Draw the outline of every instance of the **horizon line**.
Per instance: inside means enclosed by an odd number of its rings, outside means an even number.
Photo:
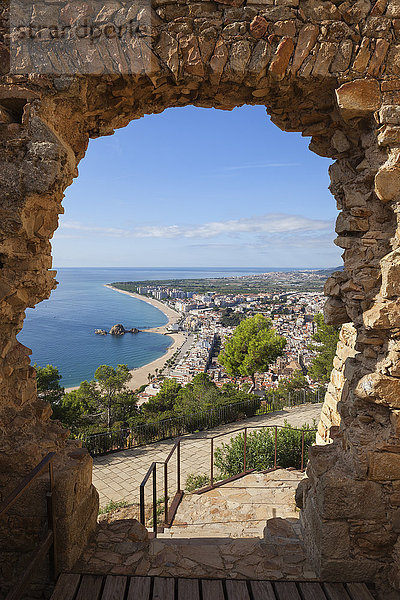
[[[111,266],[52,266],[49,270],[65,268],[97,269],[221,269],[219,270],[228,269],[270,269],[279,270],[283,269],[302,270],[314,270],[329,269],[333,268],[338,269],[343,267],[343,265],[329,266],[303,266],[299,267],[289,266],[291,267],[277,266],[272,267],[265,266],[261,267],[249,266],[179,266],[118,266],[115,265]]]

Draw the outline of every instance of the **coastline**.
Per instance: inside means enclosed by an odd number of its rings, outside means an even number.
[[[151,305],[159,310],[168,318],[168,322],[164,325],[158,327],[152,328],[146,328],[139,330],[145,332],[160,333],[164,334],[167,333],[167,326],[176,323],[181,317],[180,313],[169,307],[160,301],[155,299],[140,295],[140,294],[119,289],[109,284],[105,284],[104,287],[115,291],[132,297],[136,299],[147,303]]]
[[[168,319],[168,323],[160,327],[141,329],[140,331],[146,333],[146,332],[157,333],[167,335],[173,340],[171,345],[163,355],[155,360],[140,367],[130,370],[132,378],[127,385],[130,390],[135,390],[143,385],[148,383],[148,373],[155,374],[155,369],[159,369],[163,368],[167,360],[182,346],[185,341],[185,336],[181,333],[176,333],[172,334],[166,330],[168,326],[175,323],[180,319],[181,314],[167,306],[163,303],[155,299],[149,298],[136,293],[118,289],[111,285],[105,284],[106,287],[120,293],[128,295],[136,299],[147,303],[153,306],[165,314]]]
[[[156,299],[151,299],[141,295],[116,288],[108,284],[105,284],[106,287],[114,291],[128,295],[136,299],[150,304],[162,312],[168,318],[168,322],[164,325],[158,327],[141,329],[140,332],[158,333],[163,335],[167,335],[172,339],[172,343],[163,355],[156,359],[142,366],[130,370],[132,378],[127,385],[128,389],[135,390],[148,383],[148,373],[155,374],[155,369],[161,369],[169,358],[182,346],[186,339],[184,334],[180,333],[171,333],[167,331],[168,325],[174,324],[179,320],[181,315],[177,312]],[[65,388],[66,392],[78,389],[78,386]]]

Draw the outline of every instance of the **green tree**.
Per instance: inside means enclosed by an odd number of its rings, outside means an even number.
[[[195,386],[197,385],[202,386],[208,386],[215,387],[215,385],[210,379],[209,375],[205,372],[201,372],[194,376],[191,383]]]
[[[179,391],[174,407],[174,411],[178,414],[192,414],[210,408],[219,404],[222,395],[215,383],[210,380],[208,374],[204,373],[199,373],[194,377],[192,381]]]
[[[223,309],[220,321],[224,327],[233,327],[238,326],[245,317],[244,313],[234,312],[231,308],[227,307],[228,308]]]
[[[310,377],[322,383],[328,383],[333,366],[333,361],[336,351],[337,344],[339,339],[339,327],[328,325],[325,323],[322,313],[317,313],[314,318],[317,328],[312,338],[316,343],[309,344],[309,349],[315,351],[316,355],[311,361],[308,373]]]
[[[163,381],[159,392],[155,396],[151,397],[147,403],[142,406],[143,413],[146,415],[153,416],[157,414],[172,411],[178,396],[178,394],[182,387],[174,378],[168,378]]]
[[[66,393],[63,387],[60,386],[60,381],[62,377],[57,367],[50,365],[46,365],[46,367],[40,367],[35,364],[38,396],[50,403],[53,411],[52,418],[61,421],[63,425],[75,433],[79,433],[80,429],[84,426],[88,424],[89,420],[94,414],[95,410],[95,406],[91,400],[90,385],[87,381],[81,383],[80,387],[76,390]]]
[[[130,426],[138,422],[139,415],[139,411],[137,404],[138,399],[136,395],[133,391],[129,390],[120,392],[115,398],[113,405],[113,427],[119,425],[122,427]]]
[[[126,384],[132,378],[126,365],[118,365],[116,369],[106,365],[102,365],[95,371],[95,378],[91,381],[83,381],[78,388],[66,393],[59,383],[61,378],[58,368],[51,365],[44,367],[35,366],[37,374],[37,387],[39,396],[50,402],[53,410],[52,418],[58,420],[75,434],[104,426],[106,421],[108,428],[116,422],[128,422],[136,419],[138,414],[137,405],[137,397],[133,392],[127,389]]]
[[[278,334],[272,327],[272,321],[257,313],[256,316],[243,320],[235,330],[233,335],[227,342],[224,349],[219,356],[219,360],[230,375],[237,376],[250,376],[252,380],[252,386],[248,392],[252,392],[255,386],[255,373],[267,371],[270,364],[274,362],[278,357],[282,355],[286,344],[286,339]]]
[[[308,382],[301,370],[298,370],[293,372],[291,376],[280,380],[277,387],[266,391],[265,398],[272,406],[277,399],[282,400],[286,403],[289,399],[299,397],[299,392],[305,391],[310,392],[310,387]]]
[[[122,389],[116,392],[112,397],[110,409],[110,421],[108,421],[108,400],[101,390],[96,380],[89,381],[83,381],[78,388],[65,394],[60,404],[55,412],[55,418],[57,418],[75,434],[84,433],[95,433],[107,426],[109,428],[136,421],[138,416],[137,403],[137,398],[133,391]]]
[[[53,412],[52,417],[54,419],[58,419],[68,426],[68,424],[64,422],[65,414],[63,403],[64,403],[64,388],[60,386],[60,381],[62,377],[57,367],[48,364],[44,367],[38,366],[35,362],[34,367],[36,370],[36,379],[38,396],[44,400],[50,403]]]
[[[78,389],[65,393],[61,400],[57,405],[53,406],[53,418],[60,420],[63,424],[75,434],[78,434],[97,421],[98,422],[103,413],[98,411],[97,402],[97,394],[91,383],[83,380]]]
[[[62,377],[57,367],[48,364],[44,367],[40,367],[35,362],[34,367],[36,370],[36,378],[38,395],[43,399],[49,402],[53,405],[60,401],[64,393],[64,389],[60,385],[60,381]]]
[[[113,403],[118,400],[118,397],[128,392],[127,385],[132,376],[127,366],[118,364],[115,369],[108,365],[102,365],[97,368],[94,375],[94,379],[91,383],[96,384],[97,400],[98,405],[106,410],[107,420],[107,427],[110,428],[112,419],[112,413]]]
[[[276,390],[278,394],[287,398],[290,393],[305,389],[307,390],[311,388],[306,378],[303,374],[301,370],[296,370],[298,371],[294,371],[290,377],[280,380]]]

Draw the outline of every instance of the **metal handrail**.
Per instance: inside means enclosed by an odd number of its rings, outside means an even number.
[[[140,485],[140,521],[142,525],[146,526],[145,509],[145,500],[144,496],[145,486],[151,475],[153,475],[153,484],[152,489],[153,503],[153,527],[154,537],[158,536],[157,535],[157,491],[156,472],[157,462],[152,462],[145,476]]]
[[[18,499],[30,486],[37,477],[48,467],[49,471],[50,491],[46,493],[47,515],[47,533],[41,541],[40,546],[33,555],[23,575],[18,582],[14,589],[9,592],[5,600],[20,600],[25,590],[42,559],[49,553],[49,558],[50,578],[54,580],[58,574],[56,551],[55,518],[53,499],[54,476],[52,462],[56,454],[55,452],[50,452],[42,460],[16,487],[0,504],[0,517],[5,515]]]
[[[233,433],[239,432],[246,429],[254,429],[271,428],[288,429],[298,431],[302,431],[302,429],[289,426],[279,425],[248,425],[235,429],[233,429],[228,432],[222,432],[206,438],[207,439],[213,439]],[[317,431],[317,429],[307,429],[303,431]],[[193,440],[187,440],[193,442],[197,442],[197,438]]]
[[[168,455],[164,463],[164,525],[169,528],[172,524],[175,514],[183,495],[183,491],[181,490],[180,455],[180,449],[181,439],[178,439]],[[177,489],[170,507],[169,506],[168,474],[168,463],[176,450],[177,456]]]
[[[235,403],[223,405],[205,411],[201,411],[195,415],[176,417],[156,422],[142,424],[116,431],[110,431],[84,436],[81,439],[87,446],[92,455],[100,455],[108,452],[128,449],[159,440],[178,436],[193,431],[192,419],[198,418],[198,429],[206,429],[234,421],[228,418],[231,410],[232,412],[254,408],[259,414],[266,414],[287,406],[291,407],[301,403],[293,400],[293,395],[289,393],[283,404],[280,399],[275,403],[276,397],[270,402],[257,397],[253,399],[240,401]],[[307,391],[302,394],[301,402],[309,401],[320,402],[320,389]],[[264,412],[259,412],[263,407],[262,402],[266,403]],[[258,402],[261,406],[256,409]],[[299,393],[295,397],[299,400]]]
[[[145,487],[151,476],[153,477],[153,497],[152,501],[153,523],[153,532],[155,538],[158,532],[157,505],[157,464],[163,465],[164,469],[164,527],[171,527],[175,515],[180,502],[183,496],[183,492],[181,489],[181,472],[180,449],[181,439],[178,439],[173,446],[164,462],[152,462],[143,479],[140,485],[139,491],[140,503],[140,522],[146,527],[145,500]],[[168,478],[168,463],[176,451],[177,457],[177,489],[170,506],[169,503]]]
[[[143,489],[152,473],[153,469],[156,465],[157,464],[154,460],[154,462],[152,462],[145,476],[140,485],[141,489],[142,487]]]
[[[257,430],[269,428],[274,428],[274,466],[267,471],[276,470],[280,468],[277,462],[277,451],[278,429],[289,429],[293,431],[301,431],[301,471],[304,471],[305,433],[312,432],[317,432],[317,429],[303,429],[295,428],[285,425],[252,425],[235,429],[228,432],[223,432],[210,437],[211,451],[211,462],[210,466],[211,472],[210,483],[211,484],[194,492],[199,494],[239,478],[254,471],[254,469],[247,469],[247,434],[249,429],[255,429]],[[171,527],[178,507],[183,495],[183,490],[181,490],[181,444],[183,440],[193,443],[200,440],[186,440],[186,438],[179,438],[173,446],[164,462],[152,462],[143,479],[140,485],[140,522],[146,527],[145,502],[145,487],[151,476],[153,476],[153,533],[156,538],[158,529],[157,525],[157,464],[164,465],[164,527]],[[222,436],[236,433],[244,431],[243,466],[243,471],[238,474],[228,478],[214,482],[214,440]],[[169,506],[168,473],[168,463],[176,451],[177,455],[177,489],[174,498]]]
[[[53,476],[52,469],[50,466],[53,459],[56,453],[52,452],[46,455],[38,465],[31,470],[29,474],[25,476],[12,492],[0,503],[0,516],[6,513],[21,495],[44,469],[49,464],[49,469],[51,488],[53,485]]]
[[[274,466],[267,471],[271,471],[279,469],[280,467],[277,463],[277,451],[278,429],[289,429],[293,431],[301,431],[301,465],[300,470],[304,473],[305,433],[319,431],[316,429],[303,429],[282,425],[253,425],[251,426],[246,426],[229,431],[220,433],[208,438],[210,441],[210,484],[196,491],[195,493],[203,493],[209,490],[242,477],[254,471],[254,469],[247,469],[247,431],[250,429],[258,429],[274,428]],[[244,432],[243,463],[243,471],[235,475],[225,479],[214,482],[214,440],[219,437],[234,434],[242,431]],[[199,440],[191,440],[192,443]]]

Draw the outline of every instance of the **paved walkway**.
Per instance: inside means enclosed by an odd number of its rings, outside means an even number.
[[[152,462],[163,462],[176,441],[170,439],[138,448],[118,452],[94,458],[93,481],[100,495],[100,505],[105,506],[110,500],[117,501],[123,500],[136,505],[139,500],[139,485]],[[222,434],[215,443],[215,447],[229,441],[233,430],[246,426],[253,427],[268,425],[283,425],[286,419],[292,426],[299,427],[306,423],[312,424],[314,419],[318,422],[322,404],[307,404],[247,419],[243,421],[224,425],[210,430],[184,436],[181,445],[181,487],[185,487],[186,478],[190,473],[210,475],[210,437],[218,434]],[[173,493],[176,482],[176,456],[170,460],[169,469],[170,492]],[[163,492],[163,478],[162,465],[157,468],[158,491],[157,496],[162,498]],[[151,481],[146,487],[146,496],[151,495]]]

